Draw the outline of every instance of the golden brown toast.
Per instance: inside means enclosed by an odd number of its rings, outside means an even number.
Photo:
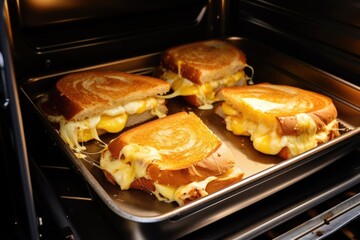
[[[283,158],[287,159],[306,151],[339,135],[337,118],[337,111],[331,99],[318,93],[289,86],[263,83],[251,86],[241,87],[230,87],[221,89],[217,94],[218,98],[224,101],[223,105],[216,110],[217,114],[224,118],[227,126],[227,129],[238,135],[245,135],[250,136],[255,148],[260,151],[267,154],[277,154]]]
[[[246,67],[246,56],[241,50],[225,41],[219,40],[210,40],[208,41],[204,41],[192,43],[174,47],[167,50],[162,57],[161,64],[163,68],[168,69],[197,84],[202,84],[231,75]]]
[[[70,147],[78,153],[87,149],[79,143],[94,139],[101,141],[99,136],[107,132],[115,133],[119,132],[124,128],[143,122],[155,117],[164,117],[168,110],[165,104],[165,100],[158,96],[170,91],[170,84],[162,80],[153,77],[143,76],[117,71],[86,71],[67,75],[60,79],[52,90],[48,95],[44,95],[39,101],[38,105],[40,109],[46,117],[58,130],[59,135]]]
[[[166,96],[170,98],[178,96],[182,96],[186,101],[192,105],[206,109],[211,108],[214,101],[215,92],[222,87],[226,86],[241,85],[246,85],[249,78],[245,75],[244,68],[249,67],[246,62],[246,57],[243,51],[229,43],[222,40],[208,40],[178,46],[167,49],[163,54],[161,60],[160,67],[155,71],[154,75],[171,83],[173,93]]]
[[[108,150],[103,153],[100,163],[105,175],[110,182],[119,184],[122,189],[134,188],[154,192],[159,191],[155,186],[160,185],[159,189],[164,186],[175,190],[190,184],[197,184],[203,181],[207,181],[201,195],[206,194],[206,185],[213,192],[242,179],[243,173],[239,167],[228,147],[193,113],[180,112],[166,117],[142,124],[121,134],[109,143]],[[129,181],[115,176],[118,171],[117,167],[113,167],[115,163],[121,165],[118,161],[124,161],[134,167],[136,172],[141,172],[143,173],[134,177]],[[199,197],[197,192],[193,189],[187,191],[195,191],[184,198],[168,197],[170,201],[177,201],[180,205],[191,199],[193,200]]]
[[[89,71],[70,74],[65,76],[58,81],[55,88],[50,95],[50,100],[55,108],[68,120],[72,119],[79,120],[94,115],[101,114],[106,110],[123,105],[134,100],[137,100],[164,94],[170,90],[170,85],[166,82],[156,78],[117,71]]]

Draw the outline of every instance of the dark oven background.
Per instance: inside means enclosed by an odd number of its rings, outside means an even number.
[[[360,25],[358,1],[353,0],[337,1],[333,0],[309,1],[291,1],[273,0],[269,1],[225,0],[192,0],[174,1],[158,0],[149,2],[145,0],[113,0],[99,1],[95,0],[59,1],[38,1],[34,0],[20,1],[8,1],[10,14],[16,71],[20,78],[44,74],[66,69],[74,69],[99,63],[161,51],[170,46],[187,42],[216,37],[237,36],[253,38],[342,78],[358,85],[360,70],[359,58],[360,54],[359,29]]]
[[[187,42],[206,39],[234,36],[251,38],[284,52],[359,86],[360,64],[360,7],[358,2],[354,0],[289,1],[273,0],[269,1],[243,0],[187,0],[179,1],[157,0],[153,1],[141,0],[114,0],[98,1],[94,0],[58,1],[19,0],[4,2],[5,9],[4,13],[6,26],[9,30],[9,37],[16,79],[19,85],[27,78],[60,72],[117,60],[161,51],[168,47]],[[67,228],[63,228],[69,219],[81,233],[85,240],[98,235],[103,239],[119,239],[119,234],[105,217],[100,202],[86,183],[69,162],[64,161],[64,157],[57,147],[49,143],[49,138],[37,118],[22,101],[20,96],[21,107],[31,174],[33,193],[37,216],[41,216],[43,221],[39,230],[45,239],[61,239],[72,232]],[[10,109],[1,109],[1,166],[8,174],[1,174],[1,181],[6,183],[4,203],[0,209],[8,216],[5,226],[5,237],[14,237],[26,239],[27,227],[26,215],[27,199],[22,193],[21,186],[28,184],[20,176],[19,166],[23,163],[16,161],[18,150],[12,140],[14,127],[9,116]],[[347,157],[357,156],[360,152],[354,152]],[[42,200],[46,197],[52,204]],[[224,224],[232,225],[225,220]]]

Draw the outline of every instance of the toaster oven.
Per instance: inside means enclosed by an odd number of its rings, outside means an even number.
[[[127,0],[85,1],[28,0],[8,1],[1,1],[1,50],[0,55],[1,77],[1,123],[0,134],[2,180],[4,184],[1,211],[5,220],[0,237],[6,239],[265,239],[359,239],[360,181],[359,149],[360,135],[360,54],[359,50],[360,6],[355,0],[338,1],[329,0],[313,1],[249,0],[202,0],[164,1]],[[244,167],[250,174],[240,182],[185,206],[157,203],[153,198],[134,191],[124,193],[107,182],[100,170],[87,161],[80,161],[62,141],[38,109],[36,103],[38,97],[47,92],[60,77],[73,72],[88,70],[118,70],[150,76],[159,63],[162,52],[169,47],[207,39],[222,39],[242,49],[246,54],[248,63],[254,68],[254,82],[269,82],[290,85],[317,91],[331,97],[337,107],[341,135],[335,139],[286,161],[261,157],[252,150],[248,139],[229,136],[211,114],[186,106],[200,116],[218,136],[226,140],[238,156],[245,156]],[[171,113],[185,107],[181,101],[174,101],[169,108]]]

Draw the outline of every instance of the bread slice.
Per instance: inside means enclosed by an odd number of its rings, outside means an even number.
[[[278,155],[283,158],[288,159],[308,150],[322,143],[329,141],[339,135],[337,117],[337,111],[335,106],[329,97],[313,92],[290,86],[264,83],[251,86],[241,87],[230,87],[221,89],[217,94],[218,98],[224,101],[223,105],[216,110],[216,113],[225,119],[227,129],[238,135],[245,135],[250,136],[256,149],[266,154]]]
[[[222,78],[235,73],[246,67],[246,55],[240,49],[225,41],[219,40],[209,40],[207,41],[203,41],[177,46],[169,49],[164,52],[161,62],[162,67],[168,69],[197,84],[203,84],[218,79]]]
[[[170,85],[165,81],[152,77],[127,73],[119,71],[87,71],[67,75],[60,79],[56,84],[56,86],[50,94],[50,100],[53,106],[68,120],[81,120],[90,116],[101,114],[105,111],[118,106],[122,106],[132,101],[160,95],[167,93],[170,89]]]
[[[155,73],[156,76],[165,80],[171,83],[171,87],[175,92],[168,97],[183,96],[188,103],[197,106],[203,106],[203,108],[211,108],[211,104],[215,101],[214,97],[217,90],[224,86],[242,85],[246,85],[248,80],[243,69],[247,66],[246,60],[246,56],[243,51],[228,42],[221,40],[207,40],[173,47],[165,51],[162,56],[160,66]]]
[[[122,190],[134,188],[151,192],[155,194],[159,200],[168,202],[177,201],[180,205],[208,194],[207,187],[213,192],[242,179],[243,173],[234,158],[230,149],[193,113],[180,112],[160,119],[148,122],[122,133],[108,144],[108,149],[102,154],[100,165],[109,181],[120,186]]]
[[[79,143],[88,141],[94,139],[101,141],[99,136],[107,132],[115,133],[119,132],[124,128],[149,120],[155,117],[162,117],[166,116],[168,110],[165,104],[165,99],[158,97],[170,90],[170,84],[162,80],[151,77],[132,74],[119,71],[88,71],[84,72],[73,73],[65,76],[59,80],[49,94],[40,99],[38,104],[39,108],[44,114],[48,120],[54,124],[58,130],[60,137],[74,150],[79,153],[87,148]]]

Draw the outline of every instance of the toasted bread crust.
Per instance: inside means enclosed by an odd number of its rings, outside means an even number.
[[[147,111],[140,113],[134,114],[130,114],[127,119],[125,127],[130,127],[140,123],[145,122],[156,117],[157,116],[152,114],[151,110],[147,110]],[[48,115],[53,116],[57,116],[61,115],[57,112],[54,112],[54,109],[53,109],[48,101],[39,103],[38,104],[39,109],[47,116]],[[165,104],[158,106],[159,113],[160,112],[164,114],[167,114],[168,110],[168,109]],[[98,134],[99,136],[107,132],[104,130],[98,129]],[[59,123],[55,122],[54,121],[53,126],[57,129],[59,129]]]
[[[185,101],[191,105],[196,106],[194,107],[198,107],[202,105],[202,103],[196,95],[190,95],[188,96],[182,96],[182,97]]]
[[[209,194],[213,193],[238,182],[242,180],[244,176],[244,173],[240,173],[230,177],[226,177],[226,176],[222,178],[220,176],[219,178],[212,181],[207,185],[206,190]]]
[[[174,47],[165,51],[162,57],[161,64],[162,68],[168,69],[197,84],[201,84],[222,78],[231,74],[233,74],[245,67],[246,63],[246,56],[242,51],[229,43],[219,40],[210,40],[208,41],[197,42]]]
[[[307,113],[314,121],[317,127],[317,129],[321,129],[327,125],[334,120],[337,116],[337,111],[334,105],[331,103],[331,104],[326,106],[322,109],[317,110],[313,112]],[[298,135],[298,133],[296,129],[296,120],[294,116],[288,116],[284,117],[277,117],[284,135]]]
[[[226,176],[229,174],[227,173],[208,183],[205,190],[209,194],[210,194],[225,188],[242,180],[244,175],[243,173],[240,173],[233,176]],[[156,191],[155,187],[154,182],[155,181],[144,178],[140,178],[136,180],[131,184],[130,188],[133,189],[141,190],[150,193]],[[197,193],[197,189],[192,189],[194,190],[190,193],[188,198],[184,200],[184,203],[187,204],[201,197],[202,195]],[[110,175],[111,180],[107,179],[115,185],[115,181]]]
[[[337,111],[331,99],[326,96],[313,92],[288,86],[265,83],[251,86],[241,87],[230,87],[221,89],[216,96],[223,100],[237,110],[240,116],[244,116],[244,121],[253,123],[255,127],[252,128],[251,137],[254,142],[254,147],[256,139],[261,145],[262,138],[254,139],[259,133],[256,129],[269,129],[266,131],[275,131],[278,137],[285,136],[290,136],[297,141],[287,145],[278,145],[269,143],[269,147],[278,146],[283,147],[276,150],[267,150],[275,148],[269,148],[265,150],[258,150],[271,154],[275,154],[284,159],[288,159],[304,151],[303,149],[309,150],[311,145],[306,146],[307,142],[300,142],[304,136],[314,136],[309,143],[316,146],[339,136],[337,117]],[[222,108],[218,107],[215,111],[216,114],[225,119],[227,117]],[[298,143],[301,150],[294,150]],[[309,121],[309,117],[313,119],[313,123]],[[273,139],[279,139],[274,137],[272,138],[269,133],[269,137]],[[257,128],[258,124],[262,126]]]
[[[158,165],[154,164],[150,165],[147,170],[147,174],[149,179],[154,181],[160,184],[178,187],[184,185],[194,182],[201,181],[211,176],[217,176],[221,175],[225,173],[230,169],[234,167],[235,163],[230,151],[223,143],[216,150],[207,157],[201,161],[197,162],[190,166],[182,169],[170,170],[162,170]]]
[[[337,118],[337,110],[331,99],[324,95],[309,91],[289,86],[281,85],[275,85],[267,83],[262,83],[250,86],[245,86],[227,87],[220,89],[216,96],[216,97],[229,103],[235,108],[237,108],[237,100],[245,97],[262,99],[261,95],[263,94],[265,99],[286,105],[292,101],[299,101],[298,106],[300,103],[307,104],[303,107],[294,107],[285,111],[281,109],[277,112],[267,112],[265,118],[275,117],[277,119],[282,131],[281,135],[298,135],[299,133],[296,127],[296,122],[295,115],[301,113],[306,113],[314,120],[318,129],[322,128]],[[287,100],[281,100],[282,98]]]
[[[210,160],[208,159],[203,161],[197,166],[195,166],[192,170],[188,169],[184,169],[175,171],[167,171],[169,170],[161,171],[154,165],[150,165],[147,170],[148,175],[153,175],[154,179],[147,176],[135,179],[130,185],[129,189],[136,189],[151,193],[156,191],[155,183],[165,186],[177,188],[185,185],[204,180],[208,177],[214,176],[211,172],[204,168],[204,167],[210,163],[214,166],[211,162],[215,159]],[[233,162],[231,161],[231,165],[232,167],[222,174],[215,174],[216,178],[209,182],[206,186],[205,191],[210,194],[225,188],[242,180],[244,176],[244,172]],[[223,158],[233,159],[230,151],[224,144],[211,154],[210,158],[219,158],[219,154],[221,154]],[[186,204],[199,198],[204,194],[201,189],[193,188],[188,192],[187,197],[183,202]],[[107,180],[115,186],[116,182],[112,174],[103,169],[104,174]],[[215,165],[222,168],[225,166],[219,166],[218,164]]]
[[[169,83],[159,79],[151,77],[132,74],[116,71],[87,71],[66,75],[57,82],[55,87],[50,93],[50,101],[55,109],[63,115],[68,120],[80,120],[93,115],[100,114],[106,110],[126,103],[130,101],[143,99],[147,97],[151,97],[168,92],[171,89]]]
[[[169,168],[174,169],[188,167],[201,160],[207,156],[209,150],[214,150],[221,144],[221,140],[208,129],[201,120],[193,113],[180,112],[168,116],[164,118],[155,120],[138,126],[123,133],[109,144],[109,148],[112,154],[116,157],[119,155],[121,149],[117,146],[134,143],[152,147],[163,151],[165,165],[161,167],[165,169],[167,164],[171,163]],[[194,151],[195,146],[201,148],[205,151]],[[156,164],[161,165],[164,160],[159,160]],[[184,156],[184,154],[192,154],[191,158]],[[181,148],[183,144],[185,148]]]
[[[283,159],[289,159],[290,157],[290,153],[291,155],[289,148],[287,147],[283,147],[279,153],[276,155]]]
[[[279,153],[276,155],[283,159],[287,159],[291,158],[291,154],[289,148],[287,147],[283,147]],[[329,131],[328,136],[327,134],[328,138],[327,140],[329,141],[339,136],[340,135],[338,130],[338,123],[336,120],[336,123],[334,125],[334,130]],[[317,144],[318,145],[325,143],[326,142],[320,141],[318,141]]]
[[[84,107],[83,107],[79,104],[66,95],[62,94],[60,90],[59,91],[57,87],[50,92],[49,98],[51,102],[51,106],[53,107],[55,111],[61,115],[62,115],[68,120],[72,119],[76,114],[84,110]]]
[[[118,183],[122,189],[136,189],[152,193],[160,200],[168,201],[175,201],[182,205],[219,190],[242,180],[244,173],[235,160],[230,149],[206,127],[202,121],[193,113],[180,112],[141,125],[123,133],[109,143],[106,150],[102,153],[101,165],[106,179],[113,184]],[[136,177],[127,178],[130,171],[136,171]],[[110,167],[115,165],[106,165],[114,161],[114,164],[120,164],[118,168]],[[119,172],[124,166],[125,172]],[[163,193],[165,198],[161,197]]]
[[[191,131],[196,133],[190,136],[197,139],[180,139],[174,140],[175,135],[171,135],[168,141],[174,141],[172,147],[182,149],[180,153],[174,152],[170,152],[170,154],[161,154],[163,159],[160,161],[156,161],[150,164],[147,169],[147,178],[158,183],[167,185],[176,186],[187,184],[194,181],[200,181],[210,176],[215,176],[223,174],[234,166],[235,161],[229,148],[214,135],[197,130],[204,127],[200,125],[199,120],[194,114],[190,118],[187,113],[182,112],[167,116],[165,120],[165,118],[146,123],[136,128],[135,131],[139,136],[133,135],[133,129],[124,133],[109,143],[108,148],[115,159],[118,158],[121,151],[125,146],[133,142],[138,144],[139,138],[143,138],[142,131],[148,138],[152,128],[158,128],[160,125],[169,124],[169,129],[177,128],[177,123],[192,126],[191,129],[185,127],[186,131]],[[142,143],[156,148],[158,143],[153,143],[154,139],[147,142]],[[193,142],[199,142],[199,144],[190,146],[188,141]],[[160,131],[166,131],[167,128],[161,128]],[[163,150],[160,145],[158,148],[159,151]],[[178,131],[177,136],[182,135]],[[185,144],[184,147],[177,144]],[[184,149],[190,147],[190,149]]]

